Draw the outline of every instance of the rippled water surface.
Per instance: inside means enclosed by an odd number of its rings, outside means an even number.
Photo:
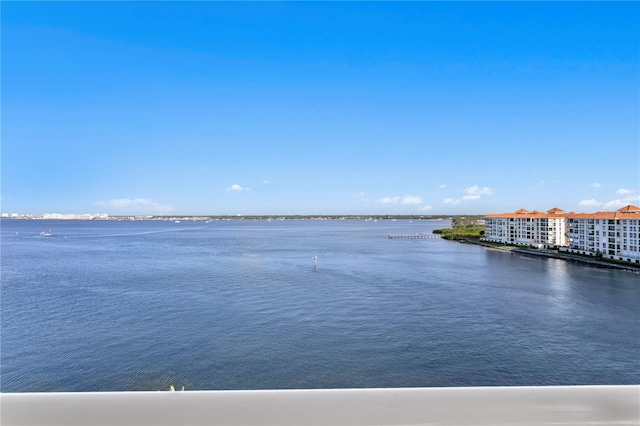
[[[184,385],[188,389],[235,389],[610,384],[640,384],[640,280],[637,274],[584,266],[553,259],[531,258],[443,240],[388,240],[388,233],[411,234],[449,226],[447,221],[334,220],[330,221],[261,221],[245,220],[202,222],[35,221],[2,220],[0,382],[2,392],[152,390]],[[39,237],[39,231],[52,229],[53,237]],[[311,257],[318,255],[317,270]]]

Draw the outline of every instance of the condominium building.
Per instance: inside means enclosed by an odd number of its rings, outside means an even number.
[[[546,212],[530,211],[522,209],[512,213],[492,214],[485,216],[486,230],[482,240],[510,244],[522,244],[541,248],[556,247],[561,251],[597,256],[634,263],[640,263],[640,207],[629,205],[613,212],[579,213],[566,213],[556,207]]]
[[[635,263],[640,263],[639,241],[640,237],[640,207],[629,205],[614,212],[580,213],[572,213],[567,216],[567,228],[568,246],[561,251],[597,256],[602,256],[609,259],[620,260]]]
[[[566,245],[566,224],[564,211],[556,207],[546,212],[532,211],[521,209],[513,213],[491,214],[485,216],[486,231],[483,240],[511,244],[521,244],[533,246],[540,248],[562,246]]]

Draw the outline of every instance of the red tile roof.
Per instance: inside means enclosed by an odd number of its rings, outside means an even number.
[[[564,212],[563,210],[554,207],[554,208],[551,209],[547,211],[547,213],[552,214],[559,214]]]
[[[636,206],[630,205],[626,205],[628,206],[623,207],[620,209],[618,209],[618,212],[627,213],[636,213],[640,212],[640,208]]]
[[[566,213],[562,210],[558,208],[553,208],[544,213],[533,210],[535,211],[530,212],[524,209],[520,209],[512,213],[507,213],[491,214],[485,215],[485,218],[560,218],[564,217],[569,218],[600,219],[640,219],[640,207],[629,205],[615,211],[609,212],[581,213],[576,213],[572,212]]]

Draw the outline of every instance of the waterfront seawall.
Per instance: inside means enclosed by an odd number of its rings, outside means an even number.
[[[513,246],[498,246],[488,243],[472,239],[464,239],[459,241],[472,244],[480,245],[489,249],[509,253],[515,253],[525,255],[551,258],[558,259],[604,268],[623,270],[640,274],[640,265],[615,263],[607,261],[553,250],[551,251],[545,251],[533,249],[521,248]]]

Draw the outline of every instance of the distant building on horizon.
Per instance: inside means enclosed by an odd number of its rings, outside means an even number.
[[[108,214],[104,213],[90,214],[67,214],[51,213],[47,213],[42,216],[43,219],[69,220],[91,220],[98,219],[105,220],[109,218]]]
[[[521,244],[539,248],[556,247],[561,251],[601,257],[635,263],[640,263],[639,241],[640,237],[640,207],[629,205],[612,212],[581,213],[569,212],[556,208],[543,212],[521,209],[513,213],[491,214],[485,216],[486,230],[482,240],[516,245]]]

